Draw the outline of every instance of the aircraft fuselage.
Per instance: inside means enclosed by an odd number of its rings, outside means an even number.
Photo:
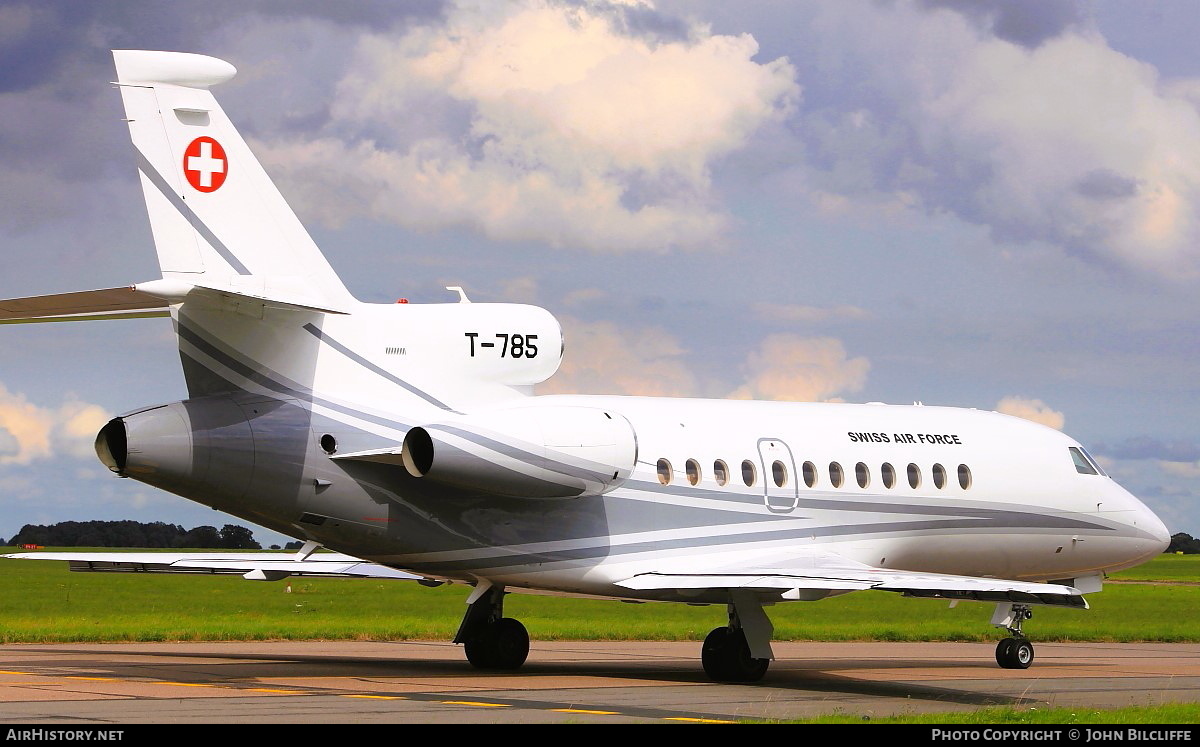
[[[120,473],[291,535],[309,538],[338,551],[438,578],[476,580],[584,594],[696,601],[695,593],[637,592],[612,586],[644,567],[702,570],[786,555],[789,550],[822,546],[861,563],[894,569],[1033,580],[1065,579],[1099,574],[1138,564],[1161,550],[1166,528],[1143,504],[1104,474],[1081,474],[1071,457],[1078,443],[1051,428],[991,412],[943,407],[762,402],[594,396],[553,396],[524,399],[516,412],[565,407],[611,412],[627,420],[636,435],[636,465],[620,485],[602,494],[541,498],[499,496],[430,483],[390,464],[335,459],[345,443],[386,443],[390,429],[401,433],[415,422],[408,417],[367,428],[368,414],[345,402],[332,409],[305,400],[239,393],[198,398],[123,416],[128,451]]]

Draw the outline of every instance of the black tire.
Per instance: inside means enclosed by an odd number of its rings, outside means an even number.
[[[466,656],[470,664],[479,669],[489,669],[494,668],[492,653],[494,648],[491,644],[489,632],[486,630],[475,637],[464,641],[464,647]]]
[[[1028,669],[1034,660],[1034,646],[1029,640],[1022,638],[1006,638],[999,642],[996,652],[996,659],[1000,666],[1007,669]]]
[[[727,661],[728,657],[726,650],[730,645],[730,640],[733,630],[727,627],[720,627],[710,631],[703,644],[701,653],[702,663],[705,673],[712,679],[716,681],[726,681],[730,679]]]
[[[769,659],[752,658],[743,630],[725,627],[714,629],[706,638],[702,648],[702,664],[707,675],[715,681],[724,682],[757,682],[765,675],[770,663]]]
[[[1006,638],[999,641],[996,648],[995,655],[996,660],[999,666],[1003,668],[1011,668],[1008,663],[1010,659],[1010,650],[1015,640],[1014,638]]]
[[[522,666],[527,659],[529,648],[529,639],[527,631],[523,624],[512,618],[503,618],[486,625],[477,635],[466,641],[464,646],[467,659],[474,666],[481,669],[516,669]]]
[[[519,621],[513,618],[502,618],[491,625],[493,642],[492,667],[499,669],[517,669],[525,663],[529,650],[529,638],[525,626]]]

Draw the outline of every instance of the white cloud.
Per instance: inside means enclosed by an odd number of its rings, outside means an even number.
[[[1095,260],[1173,277],[1200,273],[1200,116],[1188,86],[1163,83],[1154,67],[1113,50],[1096,30],[1075,22],[1056,25],[1053,34],[1028,47],[985,32],[960,13],[907,2],[823,4],[819,23],[822,43],[843,49],[856,66],[844,75],[858,80],[867,96],[832,102],[803,125],[829,181],[843,194],[874,201],[878,192],[915,197],[926,210],[948,210],[969,221],[988,226],[1000,239],[1048,241]]]
[[[539,295],[538,286],[538,279],[533,276],[522,276],[498,281],[499,289],[497,297],[505,302],[516,303],[537,304]]]
[[[20,450],[20,446],[16,437],[6,428],[0,426],[0,460],[17,456]]]
[[[1192,480],[1200,477],[1200,461],[1192,462],[1180,462],[1161,460],[1156,460],[1160,468],[1167,474]]]
[[[112,417],[106,410],[98,405],[86,403],[75,399],[70,399],[57,409],[54,414],[56,419],[56,434],[59,445],[71,455],[81,459],[95,458],[94,443],[98,432]]]
[[[54,424],[53,413],[28,402],[22,395],[10,392],[0,383],[0,425],[16,442],[15,454],[11,448],[8,454],[0,456],[0,464],[9,463],[26,464],[36,458],[43,458],[51,455],[51,434]]]
[[[1063,413],[1054,410],[1041,400],[1017,396],[1006,396],[999,401],[994,409],[998,412],[1022,418],[1048,426],[1062,431],[1065,421]]]
[[[864,386],[870,365],[866,357],[849,358],[841,341],[831,338],[806,338],[788,334],[773,334],[765,338],[758,348],[748,356],[743,368],[747,378],[745,383],[728,396],[735,398],[800,401],[825,401],[843,393],[858,391]]]
[[[622,328],[609,321],[589,322],[567,316],[560,317],[567,343],[562,367],[549,381],[536,387],[539,394],[564,394],[568,393],[682,397],[709,396],[714,393],[727,393],[730,398],[805,401],[822,401],[863,388],[870,363],[865,358],[848,358],[842,342],[831,338],[805,338],[787,334],[768,335],[746,358],[739,370],[743,381],[713,380],[696,375],[688,350],[672,335],[659,327]]]
[[[752,36],[716,36],[700,25],[690,27],[686,38],[652,39],[624,33],[602,6],[570,6],[534,1],[451,11],[445,24],[414,29],[401,36],[367,36],[360,40],[331,107],[330,135],[261,143],[257,148],[271,171],[287,183],[302,212],[332,225],[360,215],[422,228],[469,224],[492,238],[536,241],[614,251],[712,245],[726,228],[729,218],[709,189],[715,160],[744,146],[764,124],[783,119],[799,96],[792,67],[784,58],[761,64],[752,60],[759,50]]]
[[[564,359],[559,371],[547,382],[536,387],[539,394],[562,394],[569,393],[653,396],[696,396],[699,387],[686,362],[684,349],[673,336],[660,328],[646,327],[636,329],[620,328],[610,321],[590,322],[563,315],[559,320],[563,327],[566,343]]]
[[[87,458],[94,454],[92,446],[96,433],[110,417],[102,407],[70,398],[57,407],[48,408],[29,402],[23,395],[10,391],[0,383],[0,464],[27,464],[36,459],[50,458],[61,452],[80,458]]]

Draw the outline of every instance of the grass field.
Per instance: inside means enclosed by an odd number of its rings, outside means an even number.
[[[288,582],[248,582],[236,576],[70,573],[63,562],[0,560],[0,642],[328,639],[448,639],[454,635],[470,588],[461,584],[429,589],[409,582],[339,579],[292,579],[290,593],[285,592]],[[1200,587],[1185,582],[1200,582],[1200,556],[1169,555],[1118,576],[1114,580],[1165,581],[1172,583],[1109,583],[1102,593],[1089,596],[1090,611],[1038,608],[1026,628],[1041,641],[1200,641]],[[891,593],[861,592],[817,602],[779,604],[770,610],[777,640],[995,640],[1000,634],[989,624],[993,604],[963,602],[951,609],[945,601],[907,599]],[[523,620],[535,640],[701,640],[712,628],[724,623],[724,607],[652,603],[628,604],[611,601],[512,594],[506,601],[506,614]]]
[[[456,631],[470,588],[460,585],[427,588],[408,582],[337,579],[293,579],[287,594],[288,582],[248,582],[236,576],[71,573],[64,562],[0,560],[0,643],[311,639],[401,640],[408,639],[450,639]],[[1116,575],[1102,593],[1089,596],[1091,611],[1038,608],[1027,628],[1039,641],[1200,641],[1200,556],[1164,555],[1134,570]],[[909,599],[883,592],[860,592],[818,602],[780,604],[770,610],[777,640],[995,640],[1002,636],[989,622],[993,604],[962,602],[952,609],[943,601]],[[722,606],[694,607],[675,604],[627,604],[611,601],[513,594],[506,601],[506,614],[523,620],[535,640],[702,640],[709,630],[725,622]],[[985,708],[970,713],[903,716],[869,723],[941,724],[1200,724],[1198,703],[1111,710]],[[861,716],[833,713],[812,723],[865,723]]]

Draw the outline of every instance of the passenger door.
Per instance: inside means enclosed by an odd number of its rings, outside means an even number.
[[[784,513],[792,511],[798,503],[798,479],[794,460],[791,450],[780,438],[763,438],[758,440],[758,447],[764,490],[764,501],[767,508],[773,512]]]

